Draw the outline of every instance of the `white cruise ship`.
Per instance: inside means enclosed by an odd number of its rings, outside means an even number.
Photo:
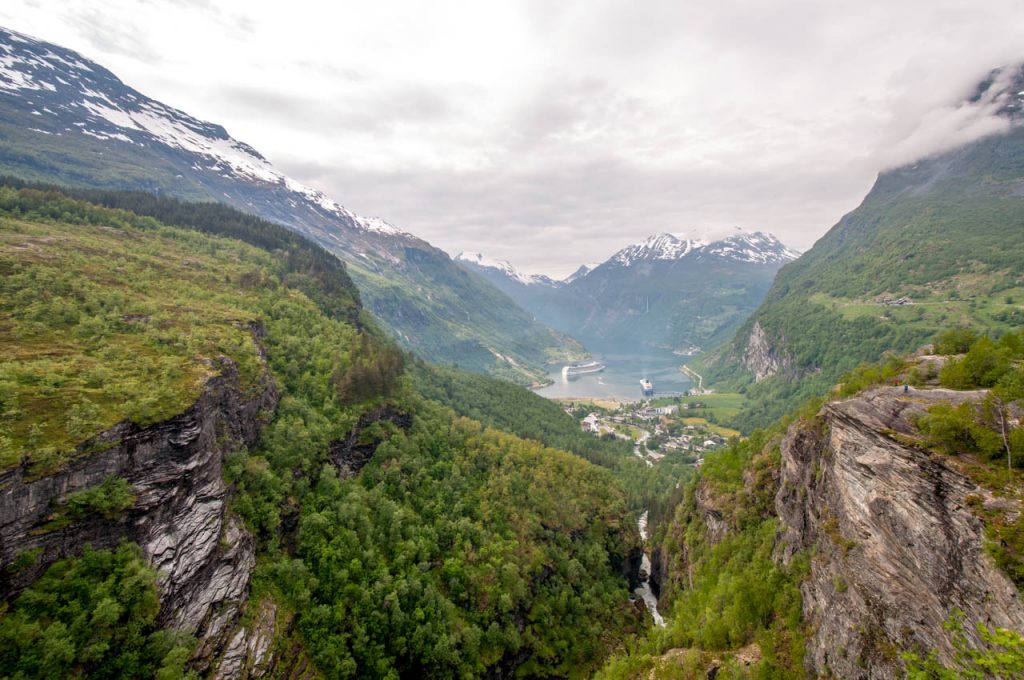
[[[600,372],[605,370],[605,365],[595,360],[584,362],[578,362],[564,366],[562,370],[562,374],[563,378],[569,378],[587,374]]]
[[[645,378],[640,381],[643,396],[648,397],[652,397],[654,394],[654,388],[652,382]]]

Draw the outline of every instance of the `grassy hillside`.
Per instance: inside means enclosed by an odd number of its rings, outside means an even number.
[[[259,557],[253,584],[254,600],[269,598],[295,617],[274,639],[275,650],[294,655],[297,644],[326,677],[376,676],[467,677],[509,672],[580,678],[598,665],[625,630],[638,625],[621,567],[637,538],[626,512],[625,494],[611,473],[572,454],[486,428],[420,397],[402,371],[404,356],[358,313],[356,292],[348,284],[340,300],[324,293],[345,274],[336,258],[315,275],[295,262],[320,262],[313,252],[258,246],[208,233],[218,222],[176,226],[52,194],[3,187],[0,191],[0,271],[4,272],[0,329],[0,437],[4,466],[21,465],[40,476],[91,450],[78,444],[123,418],[150,424],[181,411],[228,358],[253,378],[268,369],[284,395],[257,449],[231,455],[225,469],[236,493],[231,504],[258,539]],[[53,565],[37,593],[74,582],[63,603],[46,609],[30,590],[0,613],[0,636],[29,640],[26,625],[46,644],[4,647],[5,668],[23,670],[24,677],[95,676],[115,667],[120,677],[144,677],[160,666],[170,678],[188,656],[190,641],[153,636],[152,577],[131,550],[101,551]],[[360,475],[346,479],[331,460],[331,445],[353,434],[376,453]],[[114,520],[134,499],[114,481],[74,503]],[[98,585],[96,564],[110,564],[139,577]],[[261,323],[268,366],[263,368],[248,323]],[[118,588],[117,601],[96,600],[92,590]],[[83,608],[102,626],[81,628]],[[39,649],[58,649],[41,661]],[[121,636],[111,625],[133,630]]]
[[[949,153],[882,174],[862,204],[846,216],[809,251],[780,271],[764,303],[736,334],[735,339],[706,361],[706,378],[718,387],[743,388],[753,405],[736,420],[744,429],[769,423],[802,400],[826,390],[840,375],[861,363],[877,361],[885,351],[908,352],[947,326],[968,326],[988,331],[999,331],[1024,325],[1024,199],[1019,191],[1024,178],[1024,130],[1017,129],[1007,134],[989,137]],[[750,362],[744,360],[755,323],[762,328],[772,349],[790,363],[781,374],[754,385]],[[910,304],[893,305],[899,298],[909,298]]]

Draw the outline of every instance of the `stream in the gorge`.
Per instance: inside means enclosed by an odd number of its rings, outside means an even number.
[[[640,586],[635,589],[634,593],[642,599],[651,615],[656,626],[665,627],[665,622],[657,608],[657,599],[650,586],[651,561],[646,548],[646,542],[648,538],[647,529],[649,511],[644,510],[638,521],[638,526],[641,537],[645,544],[645,549],[642,560],[640,573],[641,579]]]

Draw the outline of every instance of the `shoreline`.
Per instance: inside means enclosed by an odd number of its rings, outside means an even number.
[[[628,404],[638,403],[641,400],[625,400],[608,397],[567,396],[560,396],[558,397],[544,397],[550,400],[561,403],[590,403],[599,407],[614,410]]]
[[[688,365],[684,364],[678,369],[692,381],[694,378],[697,380],[696,391],[698,395],[709,393],[704,391],[703,384],[703,377],[695,371],[691,369]]]

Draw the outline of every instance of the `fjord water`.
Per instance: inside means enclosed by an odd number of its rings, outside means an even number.
[[[554,384],[535,390],[539,394],[549,398],[572,397],[594,397],[630,401],[641,399],[640,380],[646,378],[652,381],[657,395],[669,392],[684,392],[692,387],[692,383],[679,369],[690,358],[677,355],[666,349],[642,347],[630,352],[614,348],[607,351],[593,350],[594,358],[606,365],[606,369],[599,373],[587,374],[569,379],[564,379],[561,373],[561,366],[555,367],[548,375]]]

